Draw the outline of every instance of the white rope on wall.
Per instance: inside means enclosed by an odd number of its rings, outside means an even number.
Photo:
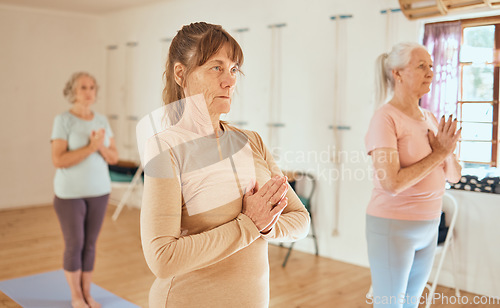
[[[126,78],[125,57],[125,50],[117,44],[106,46],[106,108],[106,112],[108,116],[109,122],[114,134],[117,148],[121,157],[127,152],[125,145],[128,139],[125,118],[126,112],[124,109],[124,105],[126,100],[125,85]]]
[[[385,50],[390,50],[390,49],[392,45],[394,34],[394,30],[392,26],[393,19],[392,16],[392,12],[391,10],[387,10],[386,17],[386,29],[385,33],[386,39],[386,43]]]
[[[106,89],[107,87],[106,96],[106,111],[109,121],[111,128],[116,136],[119,128],[119,121],[120,117],[116,110],[111,107],[117,104],[114,102],[117,100],[116,95],[120,92],[116,90],[119,88],[113,74],[114,70],[117,65],[117,59],[118,45],[110,45],[106,47]]]
[[[340,179],[342,164],[341,158],[342,148],[342,131],[350,129],[349,126],[343,125],[342,121],[343,115],[342,106],[345,102],[346,78],[340,78],[341,72],[346,72],[347,52],[347,20],[353,17],[351,15],[337,15],[330,18],[335,21],[335,51],[334,62],[335,66],[334,73],[333,122],[330,127],[333,132],[334,151],[332,160],[338,176],[334,184],[334,223],[332,236],[339,236],[340,207],[341,185],[341,177]]]
[[[275,24],[268,27],[271,29],[271,61],[270,84],[270,94],[269,115],[268,132],[269,142],[271,149],[274,154],[279,156],[280,134],[279,128],[283,127],[285,125],[281,121],[281,108],[282,102],[281,100],[282,88],[282,29],[287,24]],[[278,160],[278,157],[274,158]]]
[[[245,96],[244,94],[245,84],[243,79],[240,75],[236,88],[236,95],[233,96],[232,106],[234,106],[237,111],[237,120],[233,123],[238,126],[242,127],[248,124],[247,118],[247,114],[245,112]],[[245,42],[245,35],[249,30],[249,28],[241,28],[239,29],[235,29],[237,40],[242,50],[244,50]]]
[[[135,69],[137,58],[137,50],[138,42],[127,42],[125,52],[125,97],[124,101],[125,127],[126,136],[122,139],[124,148],[125,148],[124,158],[133,161],[138,161],[137,145],[135,135],[136,126],[138,121],[138,117],[134,111],[134,104],[139,103],[134,101],[134,93],[137,86],[134,81],[134,77],[138,75]]]
[[[401,12],[401,9],[397,8],[395,9],[391,9],[381,10],[380,13],[386,15],[385,40],[385,51],[389,51],[396,42],[395,41],[395,36],[396,38],[395,32],[398,26],[396,17],[398,16],[393,13]]]

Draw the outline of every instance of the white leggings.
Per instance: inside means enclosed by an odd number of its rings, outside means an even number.
[[[416,308],[421,300],[420,298],[423,292],[431,271],[437,244],[438,228],[440,219],[421,221],[411,221],[382,218],[366,215],[366,234],[373,289],[373,307]]]

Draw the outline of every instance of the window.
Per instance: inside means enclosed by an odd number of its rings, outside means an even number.
[[[497,167],[498,161],[498,118],[499,108],[498,104],[499,96],[499,61],[500,55],[497,50],[500,46],[500,17],[462,21],[462,39],[459,58],[460,64],[460,90],[458,98],[458,120],[463,128],[461,140],[458,145],[458,152],[459,158],[464,164],[464,168],[480,168]]]

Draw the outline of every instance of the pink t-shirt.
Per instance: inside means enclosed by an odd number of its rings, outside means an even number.
[[[409,166],[421,160],[432,152],[428,139],[428,128],[436,134],[438,123],[431,111],[423,110],[426,120],[417,120],[408,116],[391,104],[385,104],[376,111],[370,123],[368,131],[365,137],[365,145],[369,156],[375,148],[393,148],[398,150],[401,168]],[[440,217],[442,203],[441,199],[445,188],[445,181],[444,162],[419,182],[396,195],[391,194],[383,189],[378,179],[374,176],[374,187],[367,211],[368,215],[385,218],[404,220],[430,220]]]

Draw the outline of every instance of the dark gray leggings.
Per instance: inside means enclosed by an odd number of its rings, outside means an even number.
[[[77,199],[62,199],[55,196],[54,201],[54,207],[58,217],[64,238],[65,244],[64,259],[63,266],[66,271],[75,271],[79,270],[86,271],[92,271],[94,266],[96,241],[103,222],[109,197],[109,193],[102,196]]]

